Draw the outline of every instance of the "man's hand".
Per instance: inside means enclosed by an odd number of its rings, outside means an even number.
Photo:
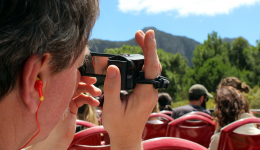
[[[40,142],[37,143],[26,149],[31,150],[64,150],[68,148],[73,139],[75,133],[76,125],[76,119],[77,119],[76,115],[79,107],[85,104],[89,104],[93,106],[95,106],[99,105],[99,102],[92,97],[84,94],[82,93],[88,93],[92,95],[93,96],[99,96],[101,93],[101,91],[93,85],[96,81],[96,78],[88,77],[81,77],[81,79],[76,91],[75,90],[74,97],[71,101],[68,108],[67,109],[64,113],[60,120],[53,130],[51,131],[49,135],[44,141]]]
[[[119,69],[115,66],[112,65],[108,67],[104,87],[104,104],[102,116],[102,122],[105,128],[108,132],[110,137],[111,145],[111,149],[142,149],[141,140],[142,132],[144,128],[145,124],[147,120],[158,100],[158,90],[154,89],[153,85],[143,84],[137,84],[131,93],[125,96],[120,100],[121,78]],[[150,30],[145,34],[141,31],[137,31],[135,37],[136,41],[143,50],[144,57],[145,57],[143,69],[145,73],[145,79],[155,79],[161,72],[161,66],[157,55],[156,42],[155,38],[154,31]]]

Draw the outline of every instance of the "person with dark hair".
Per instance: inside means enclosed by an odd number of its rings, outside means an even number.
[[[224,86],[231,86],[238,90],[242,92],[247,93],[249,92],[250,88],[245,82],[242,83],[238,78],[234,77],[228,77],[226,78],[221,80],[220,84],[217,86],[220,88]]]
[[[184,115],[193,111],[200,111],[206,113],[210,115],[212,115],[209,110],[206,109],[206,102],[208,101],[208,97],[212,98],[213,97],[207,90],[204,86],[199,84],[194,84],[196,85],[191,86],[189,90],[189,104],[187,105],[176,108],[173,109],[172,114],[172,118],[176,119]]]
[[[238,78],[234,77],[227,77],[223,79],[222,79],[218,86],[218,88],[220,88],[226,86],[230,86],[238,90],[243,93],[248,93],[250,89],[250,88],[245,82],[241,82]],[[215,123],[217,123],[216,121],[217,119],[218,121],[217,116],[214,120]],[[253,116],[255,115],[251,112],[249,113]],[[217,129],[217,126],[216,127]]]
[[[78,69],[82,64],[85,58],[85,55],[89,53],[87,46],[91,31],[99,14],[99,0],[94,0],[0,0],[0,115],[0,149],[9,150],[14,150],[26,148],[31,145],[30,149],[67,149],[74,137],[76,124],[76,116],[78,108],[84,104],[88,104],[96,107],[100,103],[93,98],[100,95],[101,91],[93,85],[96,81],[96,78],[81,76]],[[110,137],[111,149],[142,149],[141,139],[142,131],[149,115],[158,99],[158,90],[154,89],[152,85],[138,85],[121,101],[119,95],[121,87],[121,76],[118,67],[113,65],[106,67],[107,73],[104,85],[105,98],[108,102],[104,103],[103,112],[103,124]],[[144,69],[146,79],[155,79],[161,72],[161,66],[157,54],[156,47],[156,43],[154,31],[148,30],[147,32],[137,31],[135,35],[136,41],[141,48],[142,46],[145,59],[145,64]],[[87,92],[93,96],[83,95]],[[129,120],[136,120],[130,124]]]
[[[159,93],[158,96],[159,109],[160,111],[165,110],[173,111],[172,110],[171,106],[172,104],[172,100],[171,96],[167,93]]]
[[[220,132],[221,128],[237,120],[245,118],[249,118],[252,117],[249,113],[249,108],[248,103],[242,92],[231,86],[219,86],[216,93],[217,94],[215,100],[215,108],[214,110],[216,115],[218,119],[217,122],[218,122],[217,127],[215,133],[211,138],[211,142],[209,146],[209,150],[217,150],[220,136]],[[255,124],[246,124],[234,130],[234,133],[250,135],[258,135],[260,134],[260,130],[256,128]]]

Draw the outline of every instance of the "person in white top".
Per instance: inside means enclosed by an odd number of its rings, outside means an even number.
[[[215,100],[216,105],[215,106],[215,113],[217,117],[217,128],[214,135],[211,138],[211,142],[209,146],[209,150],[217,150],[218,148],[219,140],[221,132],[221,128],[235,121],[240,119],[253,117],[249,112],[249,108],[248,103],[242,92],[231,86],[219,86],[217,90],[217,94]],[[241,134],[252,135],[256,135],[260,134],[260,130],[256,128],[255,124],[246,124],[234,130],[235,133]]]

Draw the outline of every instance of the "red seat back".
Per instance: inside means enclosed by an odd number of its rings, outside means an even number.
[[[159,113],[164,114],[170,116],[172,115],[172,111],[162,110],[164,111],[160,111]]]
[[[194,111],[187,114],[191,115],[195,114],[193,115],[200,115],[208,118],[212,120],[213,120],[213,117],[210,115],[206,113],[198,111]]]
[[[88,128],[90,129],[83,130],[75,134],[74,138],[70,146],[71,147],[77,144],[84,145],[99,145],[100,147],[102,140],[102,136],[104,135],[108,135],[106,130],[102,127],[104,126],[95,126],[97,127]],[[106,142],[105,144],[107,144]]]
[[[208,149],[198,144],[184,139],[168,137],[162,137],[160,138],[154,138],[143,142],[143,149],[146,150],[159,150],[166,149],[183,150],[206,150]],[[71,150],[110,150],[110,145],[98,146],[89,146],[79,145],[75,145],[68,149]]]
[[[260,119],[258,118],[245,118],[247,119],[242,119],[230,124],[222,129],[221,132],[219,141],[218,150],[228,149],[229,150],[259,150],[260,148],[260,135],[246,135],[238,134],[233,132],[235,129],[243,125],[250,123],[260,123]]]
[[[205,147],[208,147],[210,142],[211,137],[214,133],[215,127],[215,123],[211,120],[208,118],[198,115],[185,115],[169,123],[167,131],[167,136],[170,137],[176,137],[189,140],[197,143],[200,144]]]
[[[206,150],[208,149],[196,143],[186,140],[178,138],[162,137],[160,138],[156,138],[144,141],[143,144],[143,146],[144,150],[160,150],[164,149],[185,150]]]
[[[166,135],[167,127],[169,122],[173,121],[174,119],[164,114],[157,113],[153,113],[148,117],[151,118],[156,117],[160,117],[160,121],[164,122],[162,124],[158,124],[146,123],[143,133],[142,137],[143,139],[144,140],[145,140],[158,137],[165,137]]]

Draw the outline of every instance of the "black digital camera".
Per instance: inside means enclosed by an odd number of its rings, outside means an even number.
[[[89,59],[93,59],[93,57],[108,57],[107,66],[107,67],[110,65],[114,65],[118,67],[120,71],[121,77],[121,90],[129,90],[134,88],[137,83],[142,84],[153,84],[153,85],[155,89],[162,88],[168,88],[169,82],[165,77],[161,76],[157,76],[156,79],[152,80],[148,79],[145,79],[144,73],[142,70],[142,68],[144,64],[144,56],[139,54],[125,54],[117,55],[98,53],[91,53],[91,56],[89,56]],[[88,76],[97,77],[97,80],[102,79],[100,80],[105,80],[105,75],[96,74],[95,71],[90,69],[92,64],[89,62],[93,62],[88,60],[79,68],[79,70],[82,76]]]

